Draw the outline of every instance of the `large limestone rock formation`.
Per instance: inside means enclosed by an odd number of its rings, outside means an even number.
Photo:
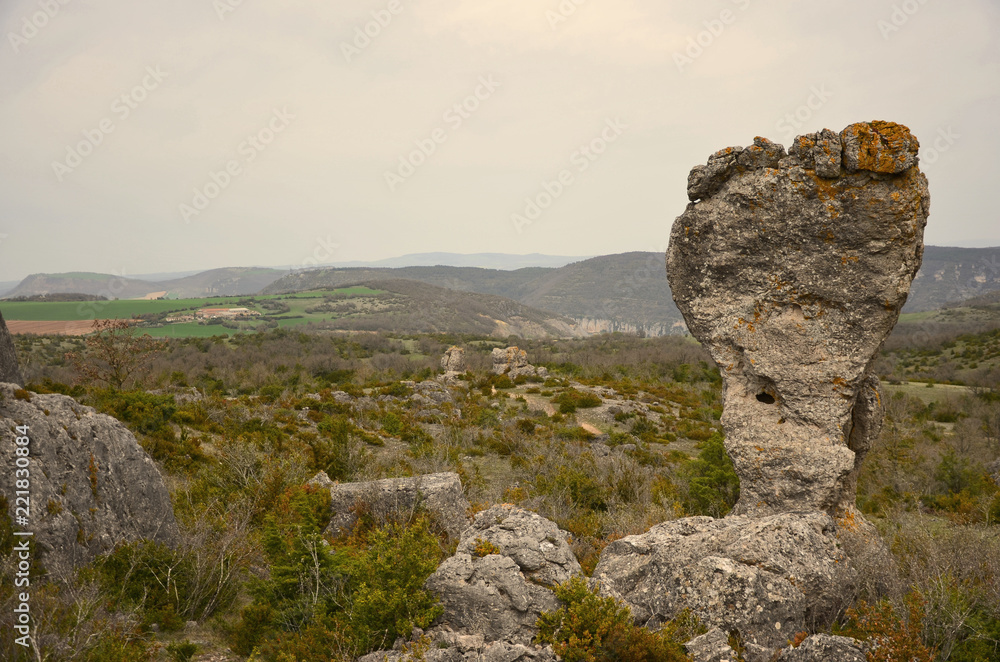
[[[837,514],[853,506],[857,465],[879,431],[882,418],[881,394],[870,367],[878,350],[895,323],[922,258],[922,237],[929,204],[927,181],[916,165],[917,140],[901,125],[885,122],[852,124],[839,134],[826,130],[796,138],[787,156],[783,147],[758,137],[750,148],[726,147],[692,170],[688,184],[689,206],[674,224],[667,253],[667,270],[674,297],[691,331],[709,350],[723,372],[726,445],[741,481],[741,498],[734,512],[753,516],[812,509]]]
[[[153,461],[138,444],[133,434],[118,421],[63,395],[41,395],[19,390],[14,384],[0,384],[0,431],[5,437],[0,447],[0,493],[14,496],[17,462],[14,440],[17,426],[28,426],[29,445],[30,515],[28,525],[15,526],[17,530],[33,531],[42,564],[51,572],[65,571],[111,550],[120,542],[147,538],[174,545],[179,535],[168,491]],[[9,515],[16,518],[14,499],[9,499]]]
[[[0,382],[14,383],[23,386],[23,379],[20,370],[12,337],[8,330],[1,313],[0,316]]]
[[[644,534],[630,536],[611,543],[604,551],[593,575],[601,584],[603,592],[629,604],[637,623],[655,628],[687,608],[703,622],[728,632],[740,631],[746,642],[774,652],[797,632],[830,622],[852,593],[855,580],[854,573],[836,542],[834,521],[826,513],[817,513],[782,514],[756,519],[735,516],[717,520],[709,517],[692,517],[657,525]]]

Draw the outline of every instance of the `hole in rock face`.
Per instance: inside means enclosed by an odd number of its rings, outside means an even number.
[[[760,402],[767,404],[773,404],[776,402],[775,398],[771,395],[765,392],[762,392],[756,395],[756,399]]]

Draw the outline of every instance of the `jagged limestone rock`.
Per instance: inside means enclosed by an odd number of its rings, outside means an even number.
[[[777,658],[777,662],[867,662],[867,646],[857,640],[846,637],[822,634],[816,634],[807,637],[796,647],[789,647],[782,650]]]
[[[604,550],[592,576],[600,583],[602,593],[627,602],[638,624],[656,628],[688,608],[706,626],[739,631],[746,642],[775,649],[785,643],[795,632],[829,625],[852,594],[857,577],[837,543],[835,521],[823,512],[778,514],[762,518],[732,516],[721,519],[690,517],[657,525],[644,534],[629,536],[613,542]]]
[[[537,368],[528,362],[526,352],[515,346],[504,349],[494,348],[492,352],[492,369],[494,374],[501,375],[506,374],[509,378],[513,379],[519,376],[546,376],[548,371],[544,368]]]
[[[464,349],[456,346],[453,346],[448,348],[442,357],[441,362],[442,369],[447,373],[463,373],[466,369],[465,356]]]
[[[917,141],[904,126],[885,122],[852,124],[839,134],[828,130],[796,138],[789,156],[781,146],[758,137],[749,148],[730,147],[711,156],[706,166],[696,166],[689,177],[688,194],[692,202],[674,224],[667,253],[667,270],[673,294],[692,334],[708,348],[723,373],[726,447],[740,477],[741,496],[734,513],[751,515],[816,510],[839,515],[853,508],[858,464],[878,433],[882,418],[881,393],[871,367],[880,346],[893,327],[922,259],[922,237],[930,203],[926,179],[916,165]]]
[[[20,391],[12,384],[0,384],[0,431],[6,437],[0,445],[0,489],[8,496],[10,516],[15,516],[14,504],[16,459],[14,439],[17,426],[28,426],[30,442],[30,521],[27,527],[17,527],[32,531],[40,549],[39,557],[45,567],[52,572],[63,572],[112,550],[120,542],[150,539],[173,545],[180,536],[169,493],[154,462],[139,445],[132,433],[117,420],[78,403],[68,396],[53,394],[42,395]]]
[[[12,337],[1,314],[0,315],[0,383],[13,383],[23,387],[23,379],[18,362],[15,348]]]
[[[419,507],[433,514],[437,524],[456,540],[469,523],[467,512],[469,504],[465,497],[459,474],[451,472],[361,482],[341,483],[332,481],[322,470],[307,483],[330,491],[331,499],[331,518],[325,530],[328,535],[338,535],[351,529],[357,521],[356,509],[360,506],[380,517],[411,513]]]
[[[541,612],[557,610],[561,604],[551,589],[557,584],[583,573],[567,542],[568,534],[550,521],[534,513],[504,503],[476,514],[472,525],[463,532],[455,554],[444,561],[425,583],[425,588],[441,597],[444,612],[437,624],[466,634],[482,635],[486,642],[502,641],[512,644],[528,645],[537,633],[536,622]]]

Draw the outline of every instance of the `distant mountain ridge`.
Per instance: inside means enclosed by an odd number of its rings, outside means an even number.
[[[59,274],[31,274],[14,288],[4,294],[4,298],[62,293],[77,293],[122,299],[141,298],[151,293],[164,292],[171,298],[188,298],[208,296],[238,295],[255,293],[281,277],[287,272],[269,268],[238,267],[214,269],[175,279],[160,281],[143,280],[138,278],[85,272],[74,272]]]
[[[664,256],[658,252],[632,252],[588,258],[558,267],[530,266],[513,269],[487,268],[471,266],[327,267],[297,271],[262,268],[235,268],[215,269],[171,280],[153,281],[99,274],[35,274],[24,279],[6,297],[39,295],[57,292],[75,292],[119,298],[138,298],[157,291],[166,291],[171,298],[222,295],[274,294],[339,287],[374,281],[412,281],[454,291],[506,297],[540,312],[572,320],[579,329],[588,333],[617,331],[656,336],[684,331],[683,320],[672,299],[665,273]],[[1000,248],[962,248],[926,246],[922,268],[913,283],[904,312],[928,311],[1000,290]],[[454,261],[475,261],[486,256],[508,266],[523,258],[526,262],[575,258],[538,255],[520,256],[485,254],[465,256],[443,253],[425,253],[388,260],[423,259],[430,261],[449,256]],[[463,299],[462,309],[469,309],[469,303]],[[439,295],[429,298],[440,301]]]

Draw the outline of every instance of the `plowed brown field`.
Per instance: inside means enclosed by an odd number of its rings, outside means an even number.
[[[94,320],[56,321],[31,321],[7,320],[6,324],[11,334],[68,335],[76,336],[88,334],[93,330]]]

